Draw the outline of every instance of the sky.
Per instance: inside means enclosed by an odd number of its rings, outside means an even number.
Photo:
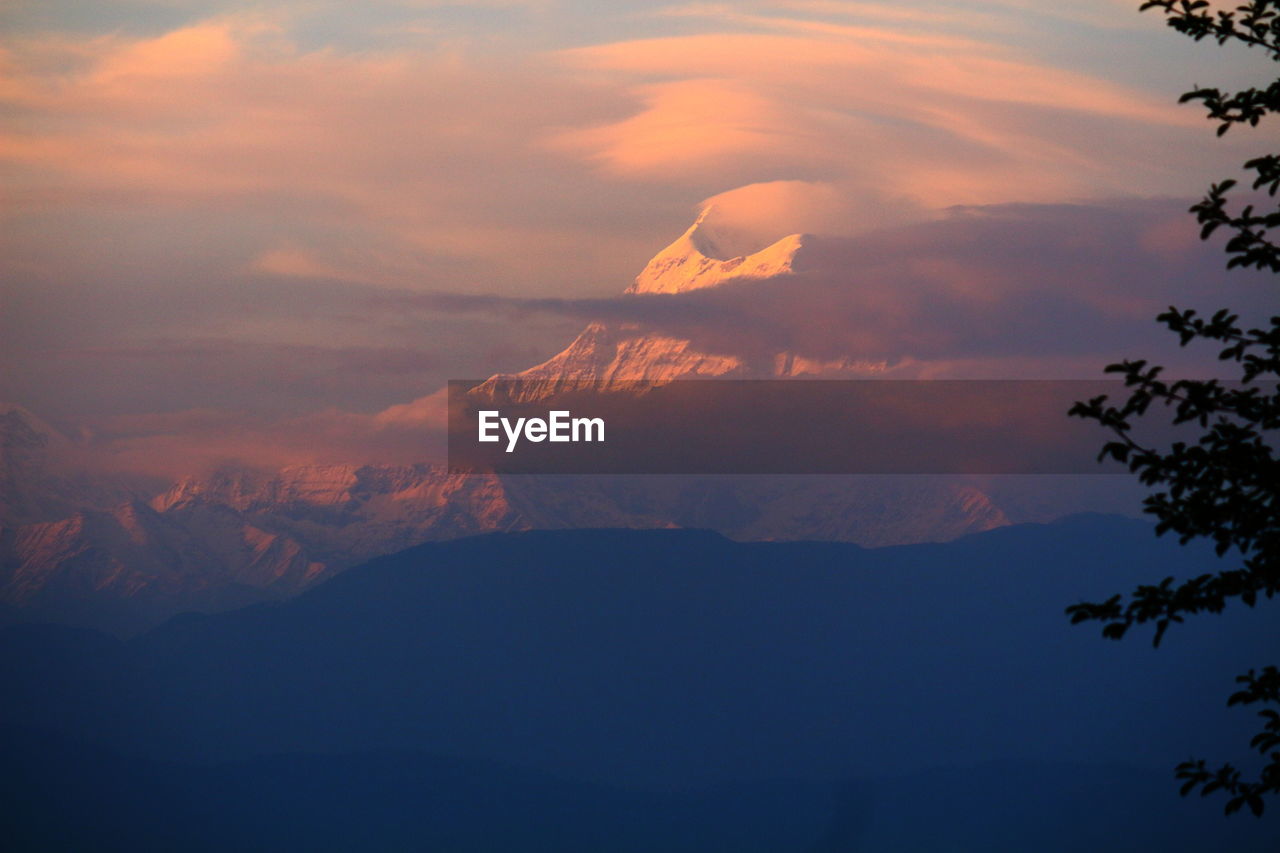
[[[553,0],[294,2],[0,0],[0,400],[23,405],[69,431],[85,427],[119,442],[251,434],[259,427],[324,423],[327,436],[431,394],[447,380],[522,369],[559,351],[587,321],[601,317],[668,326],[724,344],[742,317],[768,314],[787,341],[929,363],[928,375],[1093,376],[1109,359],[1165,342],[1149,319],[1175,297],[1191,307],[1273,305],[1254,276],[1220,274],[1220,248],[1199,245],[1187,205],[1259,149],[1260,139],[1238,131],[1218,140],[1197,108],[1175,103],[1195,83],[1235,86],[1271,79],[1261,56],[1180,38],[1135,0],[918,2],[594,3]],[[724,293],[690,306],[620,299],[629,281],[709,203],[716,221],[762,246],[793,231],[847,238],[849,271],[822,326],[795,293]]]

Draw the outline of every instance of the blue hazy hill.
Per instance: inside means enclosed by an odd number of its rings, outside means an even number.
[[[851,850],[864,849],[1203,849],[1231,836],[1246,849],[1274,849],[1274,821],[1222,820],[1219,802],[1179,801],[1169,768],[1187,756],[1245,759],[1252,714],[1223,707],[1234,675],[1280,652],[1274,614],[1240,609],[1175,627],[1158,651],[1139,635],[1117,644],[1099,639],[1097,628],[1068,626],[1062,607],[1158,578],[1203,573],[1219,565],[1210,551],[1155,539],[1147,523],[1083,515],[1053,524],[1010,527],[949,543],[869,550],[832,543],[737,543],[708,532],[593,530],[501,534],[420,546],[349,571],[292,601],[210,616],[188,614],[127,642],[72,628],[19,627],[0,633],[0,680],[8,696],[0,713],[11,731],[40,731],[69,769],[52,774],[23,737],[11,761],[50,795],[26,806],[31,814],[89,795],[57,792],[83,755],[124,781],[121,798],[151,787],[166,791],[164,814],[211,802],[232,849],[286,827],[315,834],[308,849],[345,836],[332,825],[347,802],[353,827],[383,826],[387,833],[374,849],[601,849]],[[244,797],[264,784],[282,800],[264,816],[266,796]],[[209,776],[238,780],[209,795]],[[456,804],[432,811],[446,791]],[[459,766],[469,782],[447,782]]]

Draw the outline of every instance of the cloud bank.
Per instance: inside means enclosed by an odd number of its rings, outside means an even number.
[[[219,2],[137,6],[55,3],[18,7],[0,39],[0,159],[5,204],[0,205],[0,394],[68,425],[91,424],[114,446],[172,435],[174,460],[201,444],[222,454],[257,446],[289,459],[349,456],[384,439],[388,421],[413,421],[423,399],[447,379],[516,370],[554,354],[585,321],[628,323],[745,356],[778,350],[884,359],[910,375],[1088,375],[1109,359],[1165,342],[1149,318],[1167,303],[1258,305],[1245,277],[1224,279],[1212,250],[1198,246],[1183,208],[1242,153],[1235,140],[1215,141],[1195,111],[1172,104],[1184,77],[1216,66],[1186,53],[1116,0],[1053,6],[1010,0],[899,3],[776,0],[769,2],[672,6],[530,2],[506,8],[398,2],[261,6]],[[791,232],[810,232],[810,268],[783,282],[668,298],[618,298],[633,275],[707,203],[746,251]]]

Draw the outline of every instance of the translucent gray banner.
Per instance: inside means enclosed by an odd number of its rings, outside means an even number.
[[[1115,401],[1126,395],[1123,385],[1115,381],[789,380],[709,380],[598,382],[489,379],[449,383],[449,464],[452,471],[518,474],[1043,474],[1124,473],[1122,466],[1098,463],[1099,450],[1109,436],[1098,424],[1066,416],[1073,403],[1106,393]],[[1149,436],[1155,444],[1169,439],[1169,429]]]

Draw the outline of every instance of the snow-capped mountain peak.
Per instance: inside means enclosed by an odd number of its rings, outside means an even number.
[[[736,255],[726,248],[727,242],[707,220],[713,208],[707,207],[681,236],[651,259],[626,292],[640,294],[679,293],[715,286],[734,279],[757,279],[773,277],[791,272],[796,254],[803,245],[803,234],[791,234],[756,252]]]
[[[475,390],[475,394],[512,395],[527,402],[593,383],[663,382],[695,378],[786,378],[804,376],[863,376],[881,373],[886,364],[850,358],[819,360],[788,351],[750,357],[730,352],[705,351],[686,338],[628,323],[593,322],[562,352],[539,364],[516,373],[494,375]],[[805,234],[791,234],[758,251],[732,256],[730,248],[743,242],[710,223],[710,207],[678,238],[655,256],[625,292],[629,294],[677,294],[739,281],[782,278],[796,272],[797,253],[805,246]],[[519,380],[520,386],[500,389],[501,382]]]

